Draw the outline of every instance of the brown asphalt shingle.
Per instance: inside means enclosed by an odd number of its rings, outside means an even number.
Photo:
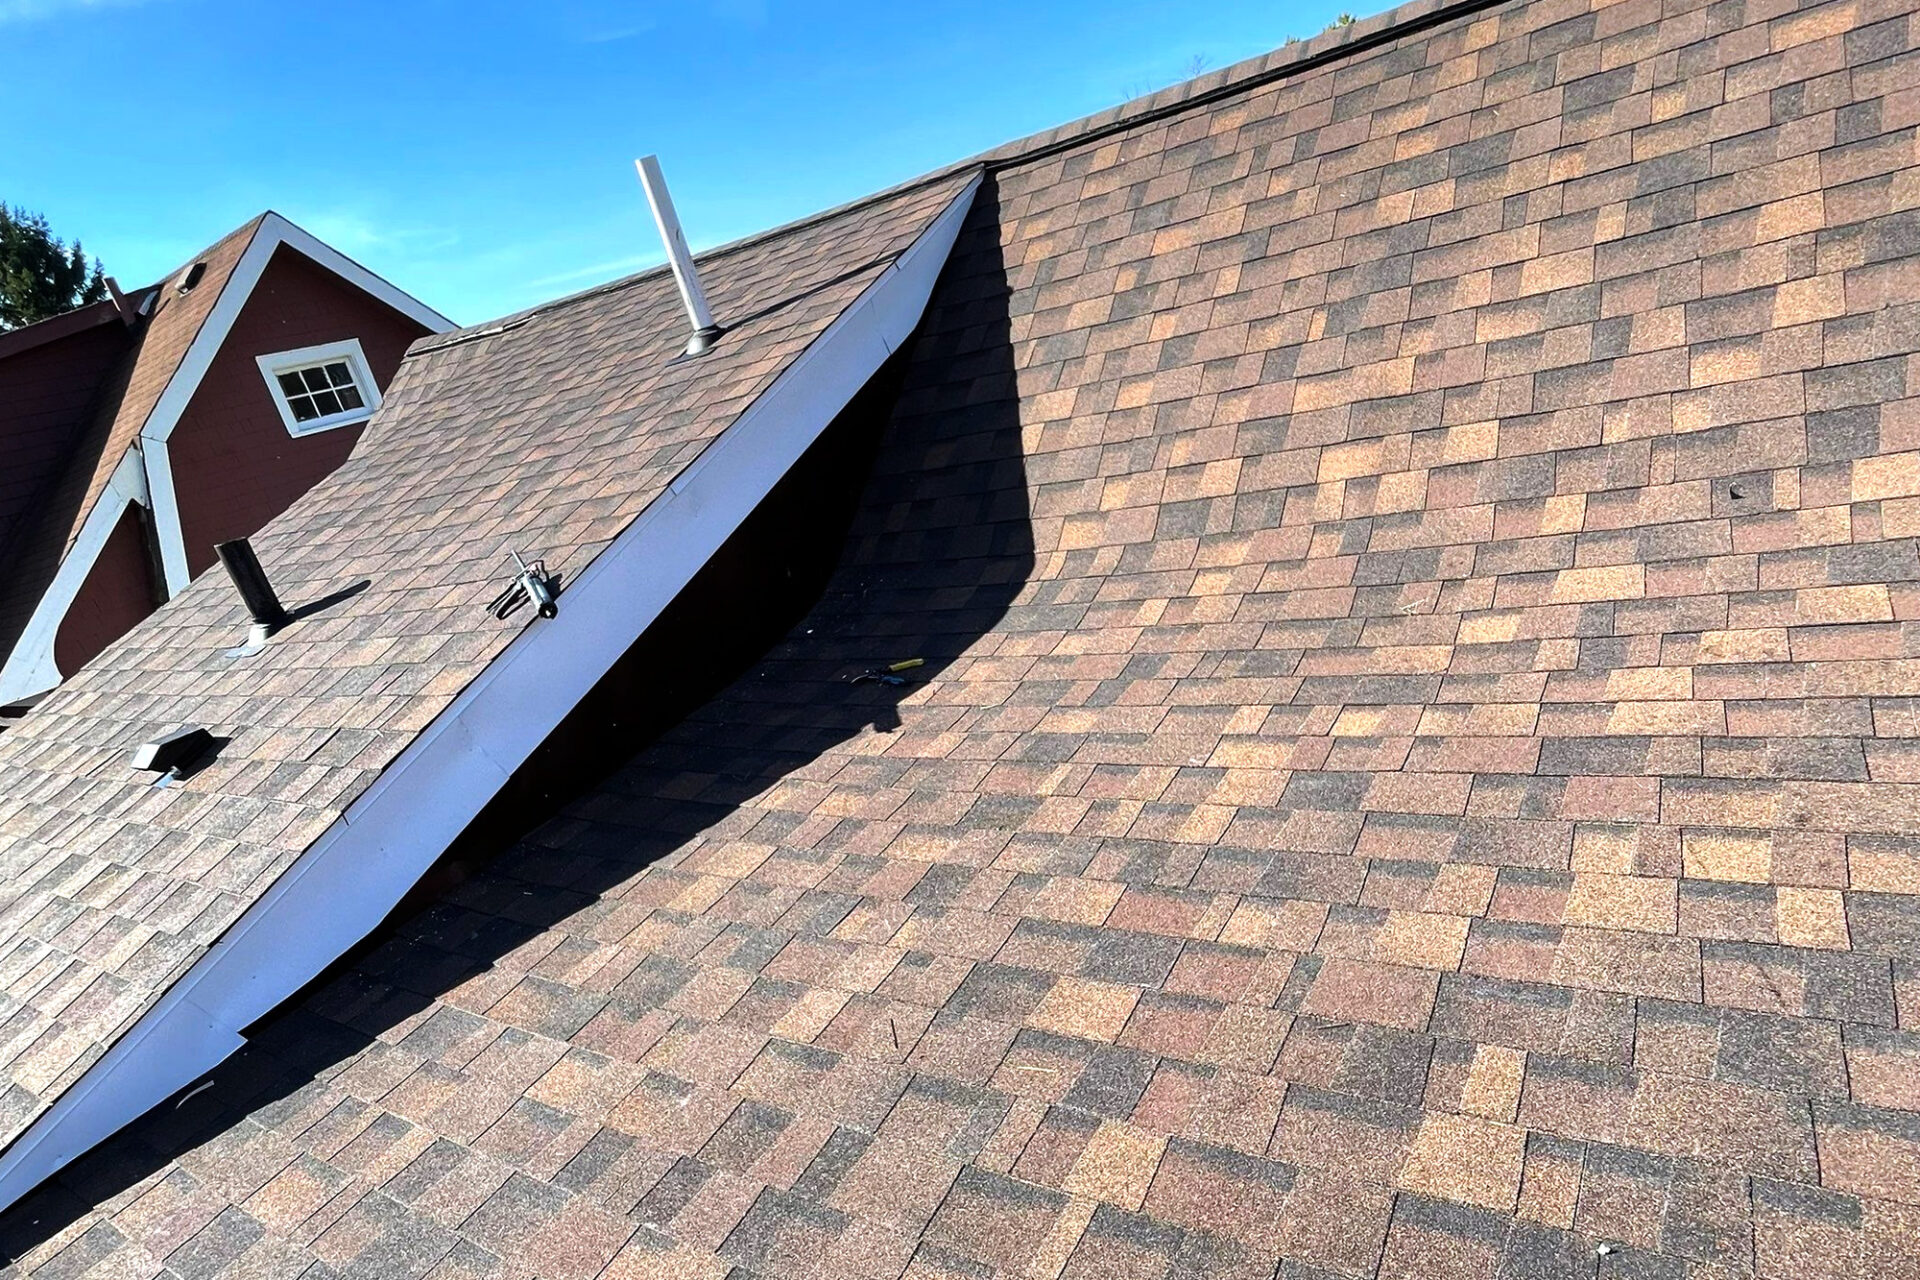
[[[120,459],[135,442],[189,350],[266,215],[260,215],[224,237],[194,260],[205,267],[196,284],[183,294],[176,287],[177,274],[159,282],[138,343],[119,372],[111,394],[104,395],[91,438],[82,445],[78,479],[84,480],[84,494],[65,538],[68,548],[77,537],[86,515],[108,483]]]
[[[364,582],[367,588],[288,628],[259,656],[238,662],[226,654],[246,632],[246,616],[224,575],[209,575],[90,664],[0,740],[0,1138],[9,1143],[88,1068],[236,920],[518,633],[526,617],[500,622],[487,612],[516,547],[570,581],[847,306],[965,185],[957,178],[923,186],[839,217],[714,255],[709,288],[740,322],[714,358],[675,366],[678,297],[661,271],[486,329],[435,337],[408,360],[354,457],[254,541],[280,595],[292,608]],[[128,763],[141,741],[190,720],[229,740],[215,763],[180,785],[158,790]]]
[[[31,1245],[22,1275],[599,1277],[1827,1277],[1920,1275],[1920,831],[1913,770],[1919,473],[1907,405],[1920,280],[1914,269],[1916,11],[1903,0],[1805,6],[1524,0],[1025,161],[1003,154],[942,279],[839,572],[814,614],[746,678],[306,1004],[273,1020],[204,1093],[112,1143],[7,1222]],[[908,690],[839,682],[848,670],[911,654],[929,660]],[[424,424],[430,380],[466,371],[429,359],[405,381]]]

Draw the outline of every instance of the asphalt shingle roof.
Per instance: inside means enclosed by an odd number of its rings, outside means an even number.
[[[709,269],[713,301],[739,320],[727,343],[694,365],[669,362],[683,338],[671,278],[659,271],[492,327],[440,335],[415,348],[353,457],[254,541],[281,598],[294,609],[364,586],[279,634],[265,653],[239,662],[227,654],[246,634],[246,612],[223,574],[206,575],[51,695],[0,742],[0,1074],[0,1143],[11,1142],[255,901],[524,626],[528,611],[502,623],[488,612],[514,546],[570,581],[905,247],[965,184],[958,178],[925,185],[839,217],[713,255]],[[158,790],[128,763],[138,743],[190,720],[227,740],[216,762],[181,784]]]
[[[754,672],[332,985],[271,1023],[202,1093],[117,1140],[11,1219],[29,1275],[637,1277],[1914,1276],[1920,1262],[1920,815],[1914,778],[1920,460],[1908,422],[1920,280],[1914,269],[1916,11],[1904,1],[1771,5],[1520,0],[1313,66],[1330,41],[1286,54],[1305,70],[1033,154],[1003,153],[942,278],[841,567],[819,608]],[[837,681],[848,666],[913,654],[929,663],[904,691]]]

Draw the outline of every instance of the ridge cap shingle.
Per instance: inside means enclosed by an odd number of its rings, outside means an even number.
[[[694,258],[703,263],[799,231],[823,221],[976,169],[991,171],[1026,163],[1053,152],[1261,87],[1287,77],[1316,70],[1326,62],[1364,52],[1429,27],[1514,0],[1409,0],[1394,8],[1293,41],[1280,48],[1180,82],[1063,124],[1031,133],[879,190],[701,251]],[[534,318],[655,278],[669,268],[664,261],[646,269],[488,321],[421,338],[408,350],[409,359],[520,327]]]

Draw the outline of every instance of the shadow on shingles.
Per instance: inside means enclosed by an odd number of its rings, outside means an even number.
[[[985,181],[918,334],[868,386],[760,508],[463,835],[431,875],[373,938],[289,1004],[250,1030],[247,1044],[218,1069],[107,1141],[0,1218],[0,1262],[17,1257],[248,1118],[271,1128],[376,1039],[701,834],[777,845],[801,817],[748,804],[852,737],[901,727],[900,706],[996,625],[1062,625],[1051,606],[1014,603],[1034,564],[995,184]],[[864,669],[920,657],[905,685],[849,681]],[[864,755],[862,769],[905,773],[911,762]],[[614,993],[629,1014],[669,998]]]
[[[334,606],[359,595],[369,589],[372,584],[370,579],[362,579],[356,582],[288,611],[289,625],[324,611]]]
[[[229,736],[211,735],[207,745],[198,756],[178,767],[176,771],[157,779],[155,785],[172,785],[185,781],[202,772],[219,758],[220,753],[232,742]]]

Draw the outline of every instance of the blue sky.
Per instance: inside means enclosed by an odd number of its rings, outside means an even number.
[[[1326,27],[1340,6],[1306,0],[1065,0],[788,4],[773,0],[690,0],[678,5],[569,0],[282,4],[259,0],[0,0],[0,45],[7,49],[6,123],[0,125],[0,200],[44,213],[63,238],[79,237],[126,286],[151,282],[262,209],[274,208],[462,323],[476,322],[632,272],[660,260],[631,159],[657,151],[695,249],[778,224],[1186,77],[1197,60],[1214,69]]]

